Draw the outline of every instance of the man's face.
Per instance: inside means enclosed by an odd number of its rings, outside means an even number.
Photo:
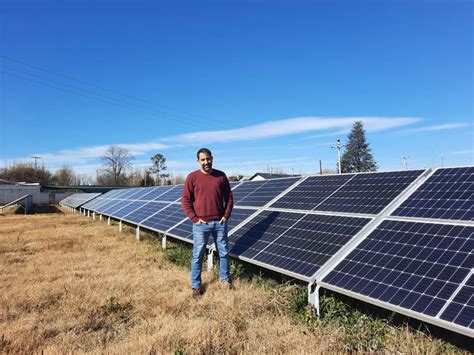
[[[201,168],[201,170],[207,173],[210,173],[212,170],[212,163],[213,159],[212,156],[209,155],[205,153],[199,153],[199,157],[197,161]]]

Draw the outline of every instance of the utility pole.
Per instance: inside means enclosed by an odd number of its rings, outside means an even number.
[[[408,161],[407,163],[409,156],[401,156],[401,158],[404,162],[404,170],[408,170]]]
[[[35,161],[35,172],[37,169],[37,161],[38,159],[42,159],[41,157],[37,156],[31,156],[31,159],[32,157]]]
[[[339,174],[342,174],[341,165],[341,148],[346,146],[341,144],[340,139],[338,139],[336,145],[331,146],[331,148],[337,148],[338,152],[338,168]]]
[[[444,167],[444,154],[441,154],[441,167]]]

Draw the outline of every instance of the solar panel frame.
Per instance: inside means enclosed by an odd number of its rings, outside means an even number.
[[[453,330],[472,337],[473,333],[456,324],[447,322],[436,317],[458,285],[471,271],[473,262],[462,248],[469,249],[472,257],[472,232],[474,226],[438,223],[431,221],[408,221],[390,217],[378,221],[379,225],[372,229],[368,236],[337,264],[329,273],[321,275],[314,281],[322,287],[419,319]],[[382,231],[387,228],[385,223],[404,223],[409,233],[399,231],[399,226],[393,227],[394,233],[402,233],[402,241],[407,245],[388,245],[384,241],[378,242],[373,237],[384,236]],[[458,237],[458,241],[443,237],[434,238],[429,235],[430,231]],[[407,275],[396,270],[383,273],[379,269],[388,269],[397,267],[411,271]],[[396,253],[406,253],[409,263],[403,263]],[[435,253],[433,246],[446,249],[445,253]],[[371,276],[373,280],[361,282],[361,275]],[[425,247],[416,249],[408,243],[416,243]],[[372,253],[370,257],[360,253],[360,249]],[[416,237],[420,233],[423,237]]]
[[[151,216],[159,212],[169,205],[171,203],[165,202],[149,201],[143,206],[133,211],[127,215],[122,217],[122,220],[139,226],[141,222],[145,220]]]
[[[170,203],[168,206],[146,219],[140,222],[139,225],[149,229],[164,233],[169,229],[178,224],[182,222],[186,217],[182,209],[180,204],[176,203]]]
[[[292,188],[285,194],[281,196],[275,201],[270,204],[270,208],[276,208],[289,210],[310,211],[314,210],[316,206],[326,199],[344,184],[355,176],[353,174],[336,175],[314,175],[303,178],[296,182]]]
[[[411,170],[407,171],[384,172],[372,173],[357,173],[323,201],[312,210],[326,212],[334,212],[377,215],[385,209],[413,183],[422,175],[425,170]]]
[[[229,253],[233,256],[249,262],[308,282],[323,263],[316,264],[308,259],[312,255],[318,255],[321,260],[327,260],[354,237],[373,218],[367,218],[327,215],[312,213],[291,212],[285,211],[260,210],[258,214],[238,228],[234,232],[229,234]],[[330,224],[330,220],[339,225],[336,221],[347,222],[352,219],[363,222],[359,229],[351,235],[347,236],[343,244],[339,245],[330,244],[329,241],[323,242],[323,235],[304,228],[305,223],[323,223]],[[300,248],[296,236],[305,233],[312,235],[306,239],[312,242],[311,247],[315,247],[318,243],[322,244],[326,243],[328,255],[318,254],[316,250]],[[297,254],[303,255],[307,258],[303,261],[288,257]],[[333,251],[329,253],[329,246],[333,247]],[[335,233],[333,237],[339,235]]]
[[[419,186],[392,214],[394,216],[444,220],[474,221],[474,167],[466,167],[436,168],[424,183]]]
[[[277,197],[282,194],[286,191],[301,179],[301,177],[292,177],[288,178],[282,178],[267,180],[262,184],[261,184],[251,192],[239,198],[234,198],[234,204],[237,206],[259,207],[263,207],[272,201]],[[243,183],[236,188],[237,192],[246,183]]]

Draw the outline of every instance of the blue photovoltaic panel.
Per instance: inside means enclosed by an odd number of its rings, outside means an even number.
[[[132,223],[134,223],[138,224],[142,221],[156,213],[160,210],[164,208],[169,205],[168,203],[150,202],[148,202],[148,203],[127,215],[123,216],[123,219]]]
[[[128,199],[132,196],[139,192],[140,188],[129,188],[121,194],[118,195],[114,198],[121,199]]]
[[[311,176],[299,184],[294,188],[271,205],[271,207],[278,208],[305,210],[312,210],[346,182],[354,176],[353,174],[342,174],[344,175]]]
[[[149,201],[153,200],[157,197],[164,193],[165,191],[169,190],[169,189],[174,186],[158,186],[160,187],[155,187],[149,188],[150,191],[137,198],[139,200]]]
[[[101,195],[100,193],[76,193],[60,201],[61,204],[74,208],[77,208],[81,206]]]
[[[412,311],[434,317],[446,303],[474,266],[472,252],[474,245],[474,227],[416,222],[406,222],[386,220],[379,226],[331,272],[323,279],[323,283],[331,285]]]
[[[120,200],[112,199],[103,199],[100,201],[98,201],[96,205],[92,207],[88,208],[91,210],[97,212],[103,211],[105,209],[117,203]]]
[[[141,197],[142,197],[151,191],[151,187],[145,187],[141,188],[134,188],[135,191],[136,192],[128,196],[127,197],[128,200],[138,200],[140,196]]]
[[[111,190],[106,193],[101,195],[95,199],[82,206],[82,207],[86,209],[90,209],[95,206],[99,204],[112,196],[118,193],[121,190]]]
[[[466,220],[470,221],[474,220],[474,167],[465,167],[463,168],[451,168],[439,169],[420,186],[392,215],[398,216],[458,220]]]
[[[239,201],[243,199],[251,194],[256,190],[265,184],[266,181],[262,180],[258,181],[245,181],[243,182],[232,190],[234,205],[237,205]]]
[[[114,213],[128,205],[131,201],[127,200],[115,200],[112,204],[102,207],[101,206],[98,210],[99,213],[109,216],[113,216],[115,214]]]
[[[230,251],[233,255],[242,256],[296,274],[308,277],[312,276],[324,263],[336,253],[371,220],[366,218],[297,214],[288,212],[263,211],[229,237]]]
[[[454,323],[467,328],[474,329],[474,275],[471,274],[466,284],[463,286],[440,316],[441,319]]]
[[[389,172],[381,173],[365,173],[357,174],[320,204],[314,209],[320,211],[343,212],[349,213],[378,214],[425,171],[423,170],[418,170],[414,171]]]
[[[183,190],[183,185],[176,185],[171,189],[166,192],[157,198],[156,200],[159,201],[173,202],[181,198],[181,197]]]
[[[132,201],[131,203],[129,200],[127,205],[126,205],[122,208],[113,212],[111,216],[118,219],[121,219],[135,210],[139,208],[144,206],[147,202],[143,201]]]
[[[265,181],[261,186],[246,196],[239,199],[234,199],[234,204],[242,206],[246,206],[257,207],[263,206],[269,202],[280,194],[301,178],[298,177],[294,178],[274,179]],[[236,189],[238,191],[240,187]]]
[[[167,207],[151,217],[140,223],[142,225],[151,229],[163,232],[174,226],[180,222],[186,217],[183,212],[180,204],[172,204]]]
[[[228,221],[228,232],[231,233],[232,229],[256,211],[257,210],[243,209],[235,207],[232,212],[231,218]],[[169,231],[169,233],[192,241],[192,227],[193,225],[190,219],[186,219],[186,221],[175,227]],[[214,242],[211,237],[208,244],[212,244]]]

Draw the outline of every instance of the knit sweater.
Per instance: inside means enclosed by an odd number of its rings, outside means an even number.
[[[233,199],[232,194],[228,180],[224,172],[212,168],[211,174],[206,174],[199,170],[192,172],[187,176],[183,191],[181,202],[183,210],[187,216],[193,223],[197,223],[199,219],[206,221],[220,220],[223,217],[230,219],[233,206]]]

